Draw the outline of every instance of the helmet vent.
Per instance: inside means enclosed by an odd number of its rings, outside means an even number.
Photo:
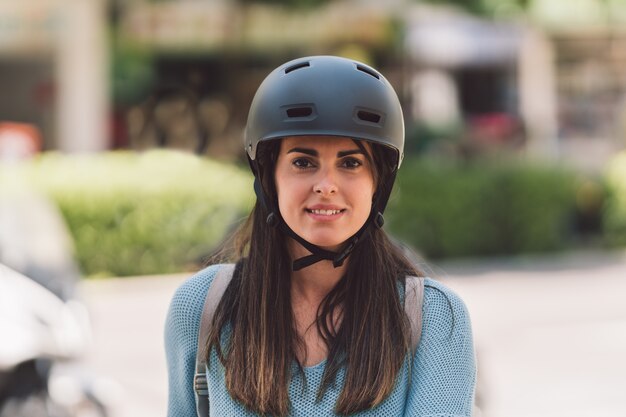
[[[382,118],[380,114],[378,114],[371,112],[363,110],[359,110],[357,113],[357,118],[362,121],[378,124]]]
[[[312,115],[313,111],[312,107],[306,106],[308,107],[298,107],[290,108],[286,110],[287,116],[290,118],[299,118],[308,117]]]
[[[367,74],[368,74],[377,79],[380,79],[380,75],[371,69],[366,67],[362,65],[357,64],[357,69]]]
[[[287,74],[291,72],[302,68],[309,67],[310,65],[309,61],[305,61],[305,62],[298,63],[291,66],[285,69],[285,74]]]

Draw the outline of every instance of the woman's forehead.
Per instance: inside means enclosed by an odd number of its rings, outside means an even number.
[[[357,149],[359,148],[354,139],[348,137],[312,135],[313,136],[295,136],[283,138],[281,145],[281,152],[287,152],[293,148],[307,148],[311,149],[326,148],[346,150],[349,149]],[[369,150],[371,150],[369,143],[365,141],[358,141],[362,144]]]

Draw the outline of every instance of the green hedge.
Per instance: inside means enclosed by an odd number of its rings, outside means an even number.
[[[111,275],[118,276],[174,272],[197,268],[199,260],[211,251],[233,225],[247,214],[253,202],[252,179],[247,170],[182,153],[167,151],[153,151],[142,154],[122,152],[85,156],[45,154],[28,166],[23,175],[51,196],[58,203],[74,238],[78,259],[86,275]],[[576,219],[582,215],[593,219],[603,197],[594,183],[562,168],[533,165],[528,163],[483,161],[463,164],[431,159],[409,158],[403,163],[386,215],[388,231],[430,258],[495,255],[558,250],[571,245],[576,235]],[[605,213],[613,240],[626,237],[626,157],[622,156],[613,166],[610,176],[614,198]]]
[[[251,177],[247,172],[230,165],[199,158],[189,154],[167,151],[152,151],[145,153],[110,153],[88,156],[75,156],[47,153],[32,164],[25,175],[58,203],[73,236],[80,265],[86,275],[110,275],[119,276],[176,272],[196,267],[199,260],[212,250],[232,225],[246,215],[252,204]]]
[[[604,212],[604,225],[605,235],[609,244],[622,246],[626,245],[626,150],[613,158],[607,170],[606,178],[609,196]]]
[[[467,164],[421,159],[406,160],[399,173],[397,188],[393,194],[388,212],[389,229],[395,236],[408,243],[426,256],[431,258],[512,254],[517,253],[550,251],[565,248],[570,240],[576,209],[575,195],[576,183],[574,174],[560,168],[540,166],[519,162],[478,161]]]

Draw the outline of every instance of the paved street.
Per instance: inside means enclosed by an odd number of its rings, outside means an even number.
[[[490,417],[587,417],[591,416],[626,417],[626,360],[624,356],[626,350],[626,257],[616,254],[612,256],[574,256],[561,259],[512,263],[496,263],[484,265],[458,265],[464,269],[447,266],[448,278],[441,278],[465,298],[472,315],[479,362],[480,390],[484,398],[483,405],[484,415]]]
[[[626,253],[599,254],[581,253],[549,257],[432,264],[430,273],[457,291],[465,300],[472,316],[479,363],[479,399],[482,417],[626,417],[626,301]],[[94,324],[95,346],[85,362],[92,373],[116,381],[119,388],[112,417],[165,416],[167,391],[162,336],[163,323],[170,296],[186,275],[85,281],[81,289],[90,307]]]

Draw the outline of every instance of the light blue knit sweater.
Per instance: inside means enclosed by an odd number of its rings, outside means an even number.
[[[396,388],[385,400],[373,409],[354,414],[360,416],[397,417],[401,416],[432,417],[471,417],[476,373],[475,360],[469,316],[464,304],[458,296],[440,283],[426,278],[424,292],[422,336],[410,370],[406,362],[398,377]],[[203,305],[208,288],[219,266],[211,266],[193,276],[176,291],[171,303],[165,325],[165,345],[169,376],[169,394],[168,417],[192,417],[196,415],[193,386],[198,330]],[[316,402],[316,394],[324,371],[325,361],[304,369],[309,389],[303,391],[302,378],[294,377],[289,390],[293,417],[335,416],[333,409],[341,390],[344,373],[338,372],[336,388],[329,388],[320,402]],[[223,369],[213,350],[207,373],[211,417],[244,417],[256,416],[231,398],[225,386]],[[409,384],[409,371],[412,378]]]

